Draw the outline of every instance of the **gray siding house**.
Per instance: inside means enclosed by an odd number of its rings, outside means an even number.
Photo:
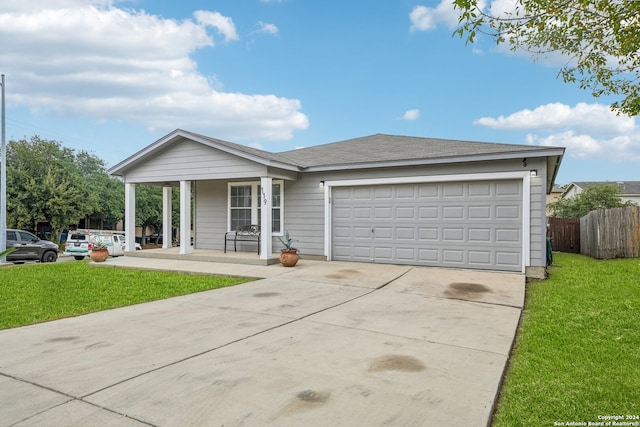
[[[546,262],[546,195],[551,192],[564,152],[562,148],[448,140],[380,134],[280,153],[272,153],[182,130],[176,130],[109,169],[110,174],[122,177],[125,184],[125,223],[135,223],[135,185],[146,184],[164,187],[164,236],[171,234],[171,187],[180,187],[180,242],[188,242],[193,235],[193,246],[181,245],[179,254],[185,255],[196,249],[223,250],[225,233],[239,225],[273,224],[262,228],[260,257],[267,261],[281,245],[277,238],[289,230],[304,257],[316,259],[496,270],[521,272],[533,277],[544,277]],[[127,227],[127,246],[134,243],[134,227]],[[256,251],[254,244],[244,250]],[[172,243],[164,239],[165,248]]]

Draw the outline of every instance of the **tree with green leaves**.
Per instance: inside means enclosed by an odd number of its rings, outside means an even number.
[[[579,218],[594,210],[630,206],[636,205],[631,201],[622,202],[621,193],[619,187],[614,184],[603,184],[601,185],[594,185],[587,188],[583,191],[575,196],[568,198],[563,198],[549,204],[548,207],[551,211],[553,217],[570,218]]]
[[[7,222],[10,227],[33,230],[37,222],[50,222],[54,232],[53,240],[63,231],[85,216],[94,215],[115,223],[123,218],[124,210],[124,186],[121,181],[107,175],[103,161],[95,156],[84,151],[77,153],[56,141],[46,140],[34,135],[30,140],[9,141],[7,145]]]
[[[554,51],[568,58],[567,64],[559,71],[565,82],[578,83],[581,89],[589,89],[595,97],[611,95],[623,98],[611,104],[613,110],[632,116],[640,115],[640,0],[515,0],[509,3],[493,2],[488,3],[482,0],[453,0],[455,8],[460,11],[459,26],[455,33],[461,37],[466,37],[467,43],[473,43],[479,34],[489,35],[499,44],[506,44],[514,51],[524,50],[540,56]],[[504,10],[505,3],[514,7],[509,10]]]
[[[163,218],[162,211],[163,196],[161,187],[144,185],[136,185],[136,225],[142,227],[141,236],[143,244],[146,238],[146,231],[149,227],[159,234],[159,230],[162,225]]]
[[[76,165],[73,150],[63,147],[59,142],[45,140],[35,136],[28,140],[10,141],[7,145],[7,224],[11,227],[33,230],[37,221],[49,221],[54,229],[56,236],[71,223],[75,223],[81,217],[89,213],[89,207],[85,204],[86,196],[85,185]]]
[[[76,156],[76,163],[86,183],[87,195],[87,204],[89,205],[91,213],[89,215],[98,217],[109,223],[114,224],[122,220],[124,215],[124,185],[119,179],[109,176],[106,172],[106,168],[103,160],[85,151],[80,151]]]

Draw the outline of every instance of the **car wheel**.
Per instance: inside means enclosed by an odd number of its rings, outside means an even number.
[[[57,259],[57,254],[53,251],[47,251],[42,255],[41,262],[45,263],[46,262],[55,262]]]
[[[75,260],[81,261],[84,260],[85,257],[83,256],[74,256]]]

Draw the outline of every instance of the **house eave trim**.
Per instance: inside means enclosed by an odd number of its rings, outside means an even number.
[[[390,168],[395,167],[417,166],[456,163],[475,162],[498,160],[507,160],[523,158],[530,158],[556,156],[562,156],[564,149],[551,150],[497,154],[493,153],[487,154],[473,154],[461,156],[450,156],[432,159],[418,159],[395,161],[373,162],[312,166],[304,168],[302,172],[317,172],[336,171],[356,169]]]

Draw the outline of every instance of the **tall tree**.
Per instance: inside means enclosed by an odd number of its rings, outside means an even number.
[[[570,198],[563,198],[549,204],[548,207],[551,211],[553,217],[570,218],[579,218],[594,210],[630,206],[636,205],[632,201],[623,202],[620,190],[616,184],[591,185],[580,193]]]
[[[124,216],[124,185],[119,179],[109,176],[106,172],[105,164],[103,160],[83,150],[76,155],[76,163],[86,183],[87,195],[87,203],[90,211],[89,215],[97,216],[110,223],[114,224],[122,220]]]
[[[553,52],[558,52],[569,58],[568,64],[561,68],[560,74],[565,82],[578,83],[582,89],[589,89],[595,97],[613,95],[623,98],[611,104],[613,109],[630,116],[640,115],[640,0],[515,0],[511,2],[488,2],[484,0],[453,0],[455,7],[461,12],[456,33],[471,43],[475,41],[478,34],[490,35],[498,44],[508,44],[513,51],[526,50],[537,55]],[[510,5],[512,9],[504,11],[504,5]]]
[[[9,226],[34,230],[37,221],[49,221],[57,235],[71,223],[76,222],[78,218],[88,214],[89,209],[85,203],[86,193],[82,177],[76,165],[73,150],[63,147],[59,142],[46,140],[34,135],[30,140],[10,141],[7,147],[7,222]]]
[[[108,176],[105,169],[104,161],[84,150],[76,154],[74,150],[64,147],[60,142],[42,139],[38,136],[34,136],[28,140],[10,141],[7,147],[7,222],[11,227],[33,230],[39,221],[49,221],[57,238],[61,231],[78,222],[83,217],[95,215],[114,224],[123,218],[124,208],[124,185],[120,180]]]

